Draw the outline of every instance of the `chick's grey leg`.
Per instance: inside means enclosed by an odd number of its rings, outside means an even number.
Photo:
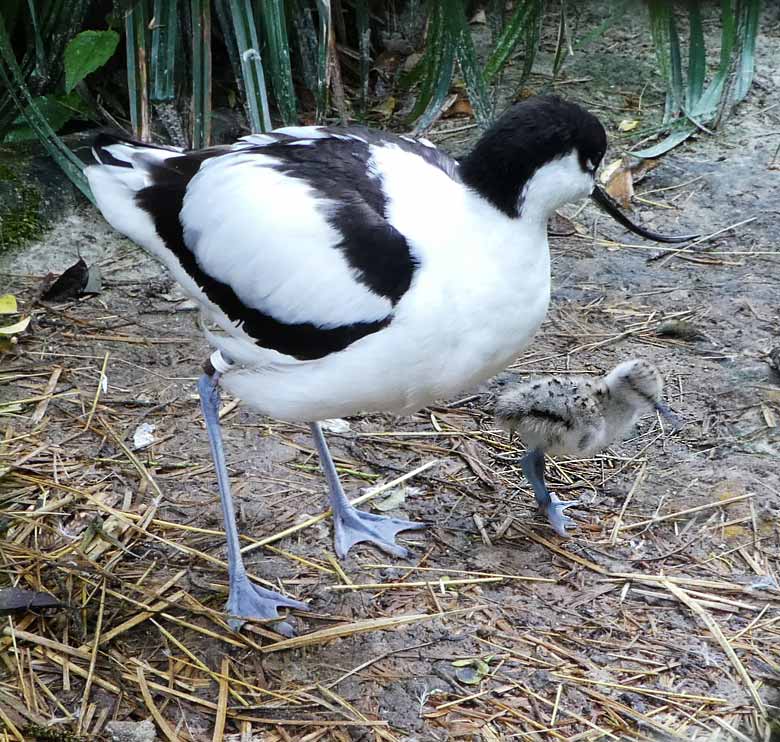
[[[426,524],[372,514],[354,508],[346,498],[333,461],[320,426],[317,422],[311,422],[310,426],[322,467],[328,486],[330,504],[333,512],[335,549],[339,558],[344,558],[354,544],[366,541],[371,542],[382,550],[394,556],[405,557],[409,554],[408,550],[394,541],[398,533],[405,530],[426,528]]]
[[[563,513],[567,507],[577,504],[577,500],[569,501],[562,501],[553,493],[549,491],[544,480],[545,466],[544,452],[540,449],[532,449],[521,460],[521,466],[526,477],[533,489],[538,505],[545,513],[554,530],[562,537],[567,537],[566,528],[576,526],[575,521]]]
[[[229,596],[225,611],[231,616],[228,622],[235,631],[243,625],[245,619],[279,619],[278,607],[302,610],[308,610],[308,605],[257,585],[248,579],[240,549],[238,532],[226,466],[219,419],[219,373],[202,375],[198,383],[199,394],[218,482],[227,542],[229,582]],[[287,636],[292,636],[294,632],[290,623],[280,621],[272,626],[275,630]]]

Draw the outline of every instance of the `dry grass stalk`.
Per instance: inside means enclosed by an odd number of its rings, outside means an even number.
[[[369,569],[388,569],[405,570],[425,572],[435,572],[451,574],[458,574],[466,576],[499,578],[503,580],[511,580],[546,583],[556,583],[555,579],[529,575],[517,575],[500,573],[484,572],[478,572],[466,570],[439,568],[435,567],[396,565],[381,563],[369,563],[364,566]]]
[[[445,576],[435,581],[393,582],[395,583],[368,583],[336,585],[329,586],[324,589],[331,591],[358,590],[376,590],[425,587],[438,588],[442,594],[448,588],[458,585],[464,585],[484,583],[493,583],[502,582],[504,578],[498,577],[484,577],[457,579],[449,578]]]
[[[142,696],[147,708],[152,715],[159,728],[170,742],[181,742],[180,738],[162,714],[154,702],[148,685],[144,675],[143,667],[138,666],[136,677]]]
[[[668,520],[678,518],[685,515],[689,515],[711,509],[743,501],[755,497],[755,493],[748,493],[719,501],[713,502],[679,511],[655,518],[645,520],[632,524],[621,526],[621,531],[633,530],[658,523]]]
[[[264,646],[261,651],[265,653],[311,646],[364,632],[390,629],[409,624],[436,618],[443,614],[413,614],[409,615],[376,619],[368,619],[324,629],[307,634],[283,640]]]
[[[223,657],[221,663],[221,667],[219,683],[219,689],[216,718],[214,724],[214,729],[212,739],[213,742],[220,742],[223,738],[227,711],[230,663],[228,657]]]
[[[745,686],[755,705],[757,711],[763,719],[767,714],[767,709],[744,665],[729,642],[723,634],[718,624],[706,610],[694,599],[667,579],[661,584],[699,617],[723,650]]]

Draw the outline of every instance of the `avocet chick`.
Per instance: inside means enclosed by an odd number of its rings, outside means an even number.
[[[645,412],[655,408],[678,428],[681,422],[661,400],[663,382],[660,373],[651,363],[641,359],[634,359],[620,364],[603,377],[567,376],[545,376],[512,386],[499,396],[495,410],[497,423],[509,432],[511,439],[516,434],[529,450],[521,461],[523,471],[534,491],[537,502],[558,534],[566,537],[566,527],[576,525],[563,511],[578,501],[562,501],[548,490],[544,480],[545,454],[587,457],[622,439]]]

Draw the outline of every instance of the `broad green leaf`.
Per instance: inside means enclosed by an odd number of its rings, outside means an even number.
[[[47,75],[46,62],[46,56],[44,50],[44,45],[40,27],[36,5],[32,0],[28,0],[28,11],[33,33],[36,59],[36,74],[42,78]]]
[[[448,94],[454,68],[456,52],[454,42],[447,32],[444,14],[440,1],[433,4],[429,21],[424,54],[418,65],[420,73],[420,86],[415,104],[407,119],[410,123],[418,119],[416,130],[424,130],[435,117]]]
[[[153,9],[153,15],[155,22],[152,33],[150,65],[151,95],[151,100],[156,103],[171,101],[175,99],[175,74],[176,46],[178,35],[177,12],[177,0],[154,0]]]
[[[88,75],[103,66],[113,55],[119,42],[119,34],[111,30],[99,31],[87,30],[80,33],[71,40],[66,47],[64,56],[65,70],[65,88],[68,93]]]
[[[754,73],[755,57],[755,49],[762,4],[761,0],[745,0],[741,9],[742,13],[738,31],[738,35],[740,46],[740,55],[733,94],[735,103],[740,102],[746,95],[752,83]]]
[[[648,148],[631,152],[632,155],[644,159],[652,159],[660,156],[678,145],[690,137],[696,131],[696,127],[686,121],[685,126],[673,132],[658,144]]]
[[[40,141],[69,178],[94,205],[94,199],[83,171],[83,163],[60,139],[34,104],[33,98],[25,82],[24,75],[16,59],[10,40],[6,31],[3,16],[0,12],[0,89],[4,87],[17,109],[24,112],[30,124],[35,130]]]
[[[667,88],[667,98],[664,119],[666,123],[681,110],[681,79],[679,41],[674,20],[674,11],[672,5],[665,0],[649,0],[648,9],[651,33],[655,49],[658,66]]]
[[[721,43],[719,69],[718,70],[719,74],[727,71],[730,65],[732,52],[736,42],[736,22],[734,10],[731,0],[722,0],[721,5]]]
[[[73,92],[66,95],[47,95],[34,98],[31,105],[36,106],[40,114],[44,116],[53,130],[57,131],[69,121],[74,118],[85,118],[86,114],[85,106],[77,93]],[[28,124],[29,105],[27,110],[21,114],[14,120],[13,125],[4,138],[4,142],[9,143],[36,139],[37,135],[33,128]]]
[[[700,4],[697,0],[693,0],[689,5],[689,48],[687,98],[687,105],[689,109],[693,107],[702,94],[706,68],[706,53]]]
[[[192,35],[192,131],[191,146],[196,150],[211,144],[211,93],[212,89],[211,18],[211,0],[190,0],[190,10],[193,30]]]
[[[706,122],[715,116],[731,69],[732,55],[737,41],[736,24],[733,7],[731,0],[721,0],[721,40],[720,59],[717,71],[714,77],[690,112],[691,116],[697,120]]]
[[[455,41],[456,53],[466,85],[470,102],[478,123],[482,126],[487,126],[492,116],[492,109],[487,87],[476,59],[476,54],[466,16],[466,10],[463,0],[456,2],[450,1],[450,7],[446,17],[450,27],[449,32]]]
[[[534,0],[535,6],[534,12],[531,19],[526,25],[524,35],[524,53],[523,66],[519,80],[516,84],[519,86],[523,85],[531,74],[535,58],[540,45],[542,16],[544,8],[541,0]]]
[[[559,20],[558,31],[556,41],[556,48],[554,56],[552,73],[554,79],[556,79],[566,57],[567,34],[566,23],[566,7],[565,0],[562,0],[559,13]]]
[[[126,65],[126,75],[131,123],[134,135],[140,139],[146,141],[150,133],[150,111],[148,85],[147,54],[147,25],[146,7],[144,2],[139,2],[125,11]]]
[[[369,0],[356,0],[355,5],[355,16],[356,30],[358,38],[360,59],[360,94],[361,106],[364,112],[368,101],[369,78],[371,65],[371,31],[369,19]]]
[[[229,6],[236,42],[249,116],[251,131],[255,133],[268,131],[272,128],[263,66],[252,4],[250,0],[229,0]]]
[[[494,49],[484,68],[483,76],[486,82],[491,82],[504,66],[522,38],[529,39],[529,29],[537,27],[543,10],[543,3],[538,0],[520,0],[517,4],[513,14],[495,44]],[[532,58],[536,50],[530,49],[526,46],[526,59]]]
[[[683,78],[681,55],[680,46],[680,41],[675,18],[674,13],[670,11],[669,18],[669,27],[671,88],[672,100],[675,112],[682,109],[682,105],[684,97]]]
[[[330,0],[316,0],[318,15],[318,39],[317,62],[316,113],[317,122],[321,123],[327,114],[328,106],[328,95],[330,83],[331,46],[332,22],[332,10]]]
[[[0,295],[0,314],[13,314],[17,313],[18,307],[16,297],[11,294]]]

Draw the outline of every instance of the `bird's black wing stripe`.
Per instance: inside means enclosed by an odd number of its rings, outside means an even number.
[[[357,279],[375,293],[386,297],[395,305],[408,290],[417,264],[403,235],[364,203],[360,202],[356,204],[346,204],[337,209],[330,217],[330,222],[343,236],[337,247],[342,251],[351,267],[355,270]]]
[[[305,181],[326,203],[337,203],[337,207],[326,212],[326,217],[330,223],[343,237],[336,246],[344,255],[359,282],[396,304],[409,288],[417,264],[405,237],[386,220],[387,201],[380,179],[369,173],[370,150],[367,143],[354,139],[334,139],[314,139],[311,146],[297,146],[282,142],[262,146],[253,151],[273,158],[279,162],[272,167],[288,176]]]
[[[204,272],[184,242],[183,230],[179,217],[188,180],[169,178],[167,183],[145,187],[136,194],[136,203],[152,217],[157,232],[168,248],[177,258],[184,269],[201,288],[209,299],[223,311],[231,321],[240,323],[244,331],[253,338],[258,345],[301,360],[314,360],[344,349],[360,338],[383,329],[390,323],[390,317],[380,321],[354,323],[330,329],[323,329],[311,323],[286,324],[267,314],[243,304],[232,288]]]
[[[572,421],[569,419],[549,409],[545,409],[529,408],[525,414],[529,417],[562,425],[568,429],[572,429]]]

